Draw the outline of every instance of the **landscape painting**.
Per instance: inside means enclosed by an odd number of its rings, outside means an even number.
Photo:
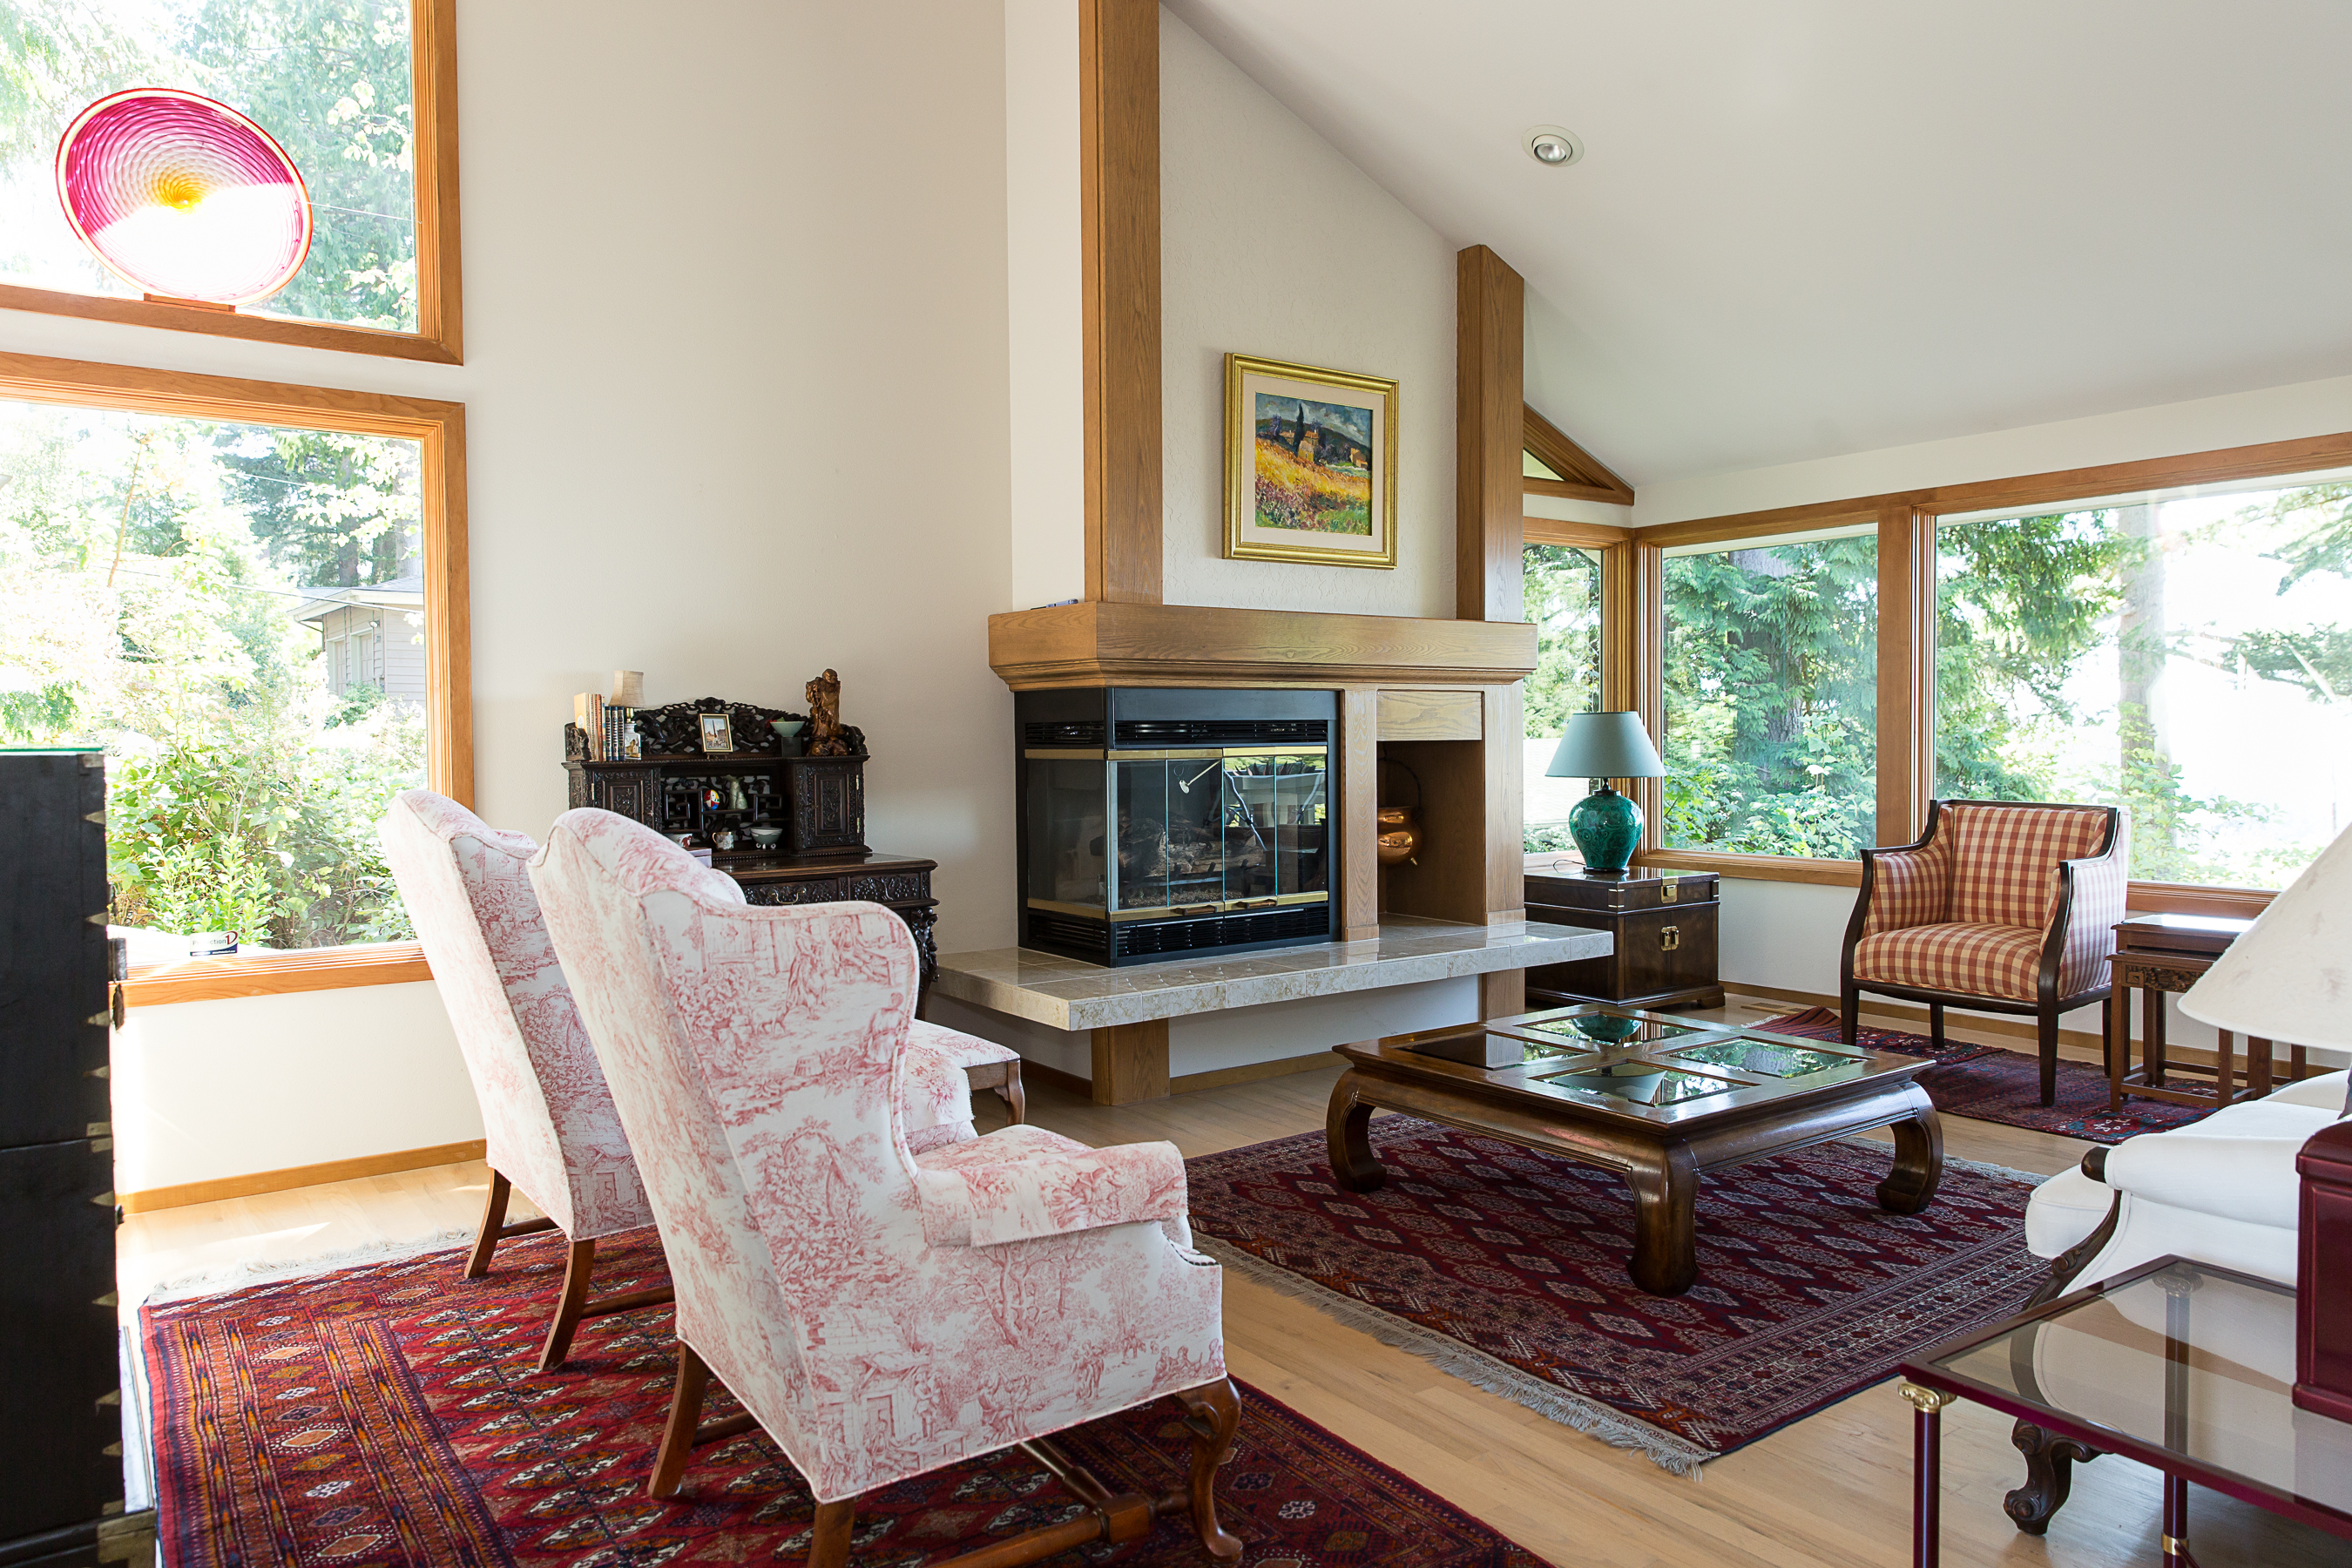
[[[1227,354],[1227,556],[1370,566],[1394,566],[1393,494],[1395,381]]]

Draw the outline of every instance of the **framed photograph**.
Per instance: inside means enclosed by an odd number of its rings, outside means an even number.
[[[1385,568],[1395,566],[1397,381],[1230,353],[1226,354],[1226,458],[1225,557]]]
[[[698,716],[701,747],[706,753],[727,753],[734,751],[730,717],[724,713],[705,713]]]

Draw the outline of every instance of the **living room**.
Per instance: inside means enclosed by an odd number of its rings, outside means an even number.
[[[1960,1563],[2336,1561],[2352,1474],[2298,1371],[2296,1153],[2344,1107],[2342,1030],[2321,994],[2347,740],[2343,476],[2352,470],[2352,362],[2326,205],[2307,195],[2348,153],[2320,65],[2344,24],[2321,9],[1896,15],[1115,1],[552,10],[449,0],[6,1],[0,261],[8,745],[103,752],[93,787],[124,976],[71,1012],[96,1055],[7,1097],[55,1090],[119,1225],[102,1388],[74,1419],[122,1439],[96,1510],[29,1497],[68,1442],[29,1413],[79,1383],[24,1377],[9,1561],[343,1562],[751,1552],[944,1563],[989,1546],[1093,1562]],[[698,1334],[676,1212],[613,1229],[485,1156],[528,1141],[481,1061],[485,1017],[530,1025],[461,974],[417,869],[497,840],[521,889],[597,883],[594,834],[558,821],[630,818],[761,932],[837,916],[901,962],[912,1012],[883,1055],[912,1171],[981,1146],[1154,1173],[1170,1252],[1222,1281],[1181,1384],[1232,1377],[1238,1415],[1213,1399],[1078,1405],[1008,1447],[941,1458],[868,1432],[877,1400],[928,1444],[981,1409],[872,1389],[821,1442],[753,1411],[768,1397]],[[2054,1362],[2036,1390],[1941,1387],[1938,1349],[2175,1252],[2247,1295],[2250,1382],[2200,1408],[2221,1438],[2172,1468],[2036,1411],[2076,1385]],[[205,124],[299,168],[302,242],[274,295],[180,280],[91,213],[170,184],[100,113],[111,94],[219,104]],[[575,961],[546,974],[631,1123],[608,1019]],[[28,1220],[10,1270],[30,1292],[61,1247]],[[1963,962],[1906,931],[2000,927]],[[843,1442],[898,1468],[809,1480]],[[688,1368],[709,1361],[711,1418],[692,1445]]]

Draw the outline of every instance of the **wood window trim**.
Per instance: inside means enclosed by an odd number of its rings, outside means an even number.
[[[2269,478],[2352,465],[2352,431],[2326,435],[1698,519],[1631,530],[1628,547],[1653,556],[1669,547],[1734,542],[1876,516],[1880,541],[1880,621],[1877,838],[1882,845],[1916,841],[1933,790],[1934,668],[1931,654],[1935,610],[1934,536],[1943,516],[2000,508],[2055,507],[2141,490]],[[1655,805],[1644,801],[1645,838],[1639,863],[1717,871],[1727,878],[1859,885],[1859,863],[1659,848],[1662,818]],[[2252,919],[2277,896],[2273,890],[2133,881],[2126,895],[2132,910]],[[1642,626],[1620,635],[1604,623],[1604,647],[1638,647],[1654,666],[1663,655],[1662,574],[1633,594],[1605,600],[1604,616],[1643,611]],[[1662,734],[1662,701],[1654,699],[1643,715],[1653,734]]]
[[[1556,481],[1522,474],[1523,493],[1566,499],[1584,500],[1631,507],[1636,500],[1633,488],[1530,405],[1522,404],[1523,450],[1562,477]]]
[[[1632,530],[1622,527],[1526,515],[1522,522],[1524,543],[1556,545],[1595,550],[1625,543],[1632,536]]]
[[[224,956],[137,967],[122,986],[125,1005],[134,1007],[229,999],[361,986],[431,981],[433,977],[420,944],[413,942]]]
[[[0,282],[0,309],[451,364],[463,363],[458,193],[456,0],[412,0],[411,23],[415,116],[412,146],[416,203],[415,226],[419,322],[414,333],[350,324],[262,315],[148,299],[89,294]]]
[[[420,445],[427,681],[428,782],[436,791],[469,805],[473,797],[468,568],[467,543],[465,405],[385,395],[0,353],[0,399],[415,439]],[[430,979],[420,948],[410,942],[238,955],[137,972],[125,987],[126,1001],[131,1005]]]

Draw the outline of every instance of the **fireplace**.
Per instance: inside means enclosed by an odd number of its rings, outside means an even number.
[[[1339,846],[1331,777],[1337,694],[1325,691],[1090,688],[1022,691],[1015,697],[1021,946],[1108,965],[1324,942],[1334,936],[1330,887]]]

